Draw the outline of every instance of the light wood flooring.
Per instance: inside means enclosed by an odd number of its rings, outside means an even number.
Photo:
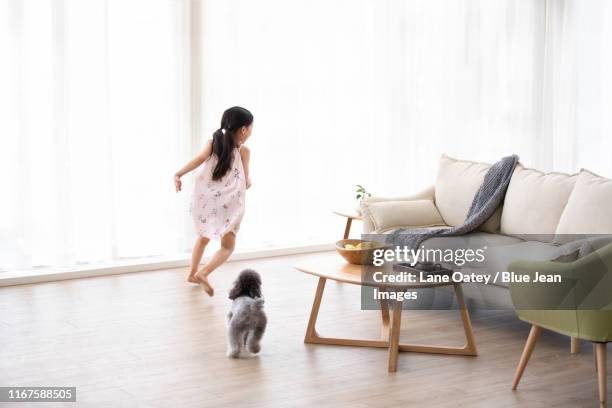
[[[480,311],[471,315],[480,356],[470,357],[400,353],[397,373],[387,373],[387,350],[304,344],[303,340],[317,279],[293,270],[292,265],[317,253],[228,263],[210,277],[217,293],[211,300],[198,287],[185,282],[186,268],[0,288],[0,386],[77,386],[77,406],[90,407],[431,407],[597,407],[597,383],[590,343],[582,343],[580,354],[570,356],[570,339],[544,331],[516,393],[510,390],[512,377],[530,326],[517,320],[512,312]],[[258,359],[232,360],[226,358],[224,317],[230,303],[226,294],[239,270],[249,266],[262,273],[269,323]],[[328,281],[319,317],[319,330],[323,335],[379,336],[380,311],[359,311],[360,287]],[[464,338],[457,311],[405,311],[402,323],[401,341],[460,345]],[[10,407],[39,406],[43,407],[76,406],[72,404],[4,404]]]

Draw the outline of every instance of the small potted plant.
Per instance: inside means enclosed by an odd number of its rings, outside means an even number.
[[[373,195],[365,189],[362,185],[356,185],[356,197],[357,203],[356,208],[358,213],[360,213],[360,209],[361,201],[365,198],[370,197]]]

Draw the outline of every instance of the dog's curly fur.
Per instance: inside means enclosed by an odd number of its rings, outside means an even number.
[[[228,337],[228,348],[227,355],[231,358],[236,358],[255,355],[260,351],[260,341],[264,334],[267,323],[267,317],[263,310],[264,301],[262,297],[261,288],[261,279],[259,274],[251,269],[245,269],[239,275],[229,293],[229,298],[233,301],[231,309],[228,313],[227,317]]]

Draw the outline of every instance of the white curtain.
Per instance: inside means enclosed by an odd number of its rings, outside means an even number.
[[[582,168],[586,168],[612,178],[612,161],[610,157],[612,144],[612,3],[605,0],[576,0],[552,1],[548,3],[546,20],[548,27],[545,46],[546,68],[543,96],[542,160],[549,169],[572,172]]]
[[[194,236],[187,210],[192,178],[185,177],[186,192],[178,195],[172,191],[171,175],[218,127],[223,110],[234,105],[245,106],[255,114],[255,127],[251,141],[253,186],[247,196],[247,211],[238,240],[239,249],[332,242],[342,233],[342,221],[331,214],[333,208],[354,206],[354,184],[362,184],[374,194],[407,194],[434,182],[438,156],[444,152],[463,158],[492,162],[507,154],[518,153],[526,165],[549,170],[575,171],[582,166],[612,177],[609,158],[612,103],[612,53],[610,49],[612,5],[604,0],[418,0],[146,0],[0,0],[0,181],[3,188],[0,211],[0,269],[64,265],[187,252]]]
[[[187,158],[190,148],[186,98],[188,55],[184,55],[189,34],[184,2],[163,0],[0,0],[0,184],[3,188],[0,205],[0,269],[71,265],[179,252],[186,248],[183,205],[173,191],[172,176],[179,163]]]
[[[539,1],[499,1],[293,0],[260,0],[255,2],[236,0],[202,1],[202,108],[204,139],[217,127],[223,108],[241,104],[254,112],[255,125],[251,141],[253,186],[247,197],[247,212],[239,241],[246,245],[332,241],[340,235],[343,222],[331,216],[331,208],[355,206],[354,185],[361,184],[376,194],[407,194],[434,182],[438,156],[444,152],[468,159],[494,161],[506,154],[517,153],[528,163],[536,166],[542,100],[539,88],[542,81],[545,5]]]

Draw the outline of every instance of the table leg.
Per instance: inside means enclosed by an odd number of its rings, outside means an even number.
[[[347,218],[347,220],[345,228],[344,237],[343,239],[348,239],[349,237],[351,227],[352,223],[352,218]]]
[[[399,342],[400,337],[402,306],[402,301],[395,301],[391,317],[387,300],[380,300],[382,324],[380,340],[323,337],[318,334],[316,328],[316,323],[325,286],[326,278],[320,277],[317,286],[304,341],[305,343],[320,344],[388,348],[388,372],[395,372],[397,368],[398,352],[403,351],[457,355],[477,356],[476,344],[468,311],[460,282],[454,285],[455,294],[457,298],[467,343],[461,347],[456,347],[410,344],[403,344]]]
[[[388,303],[386,299],[380,299],[381,315],[382,319],[381,336],[381,340],[388,341],[390,332],[390,320]]]
[[[475,339],[472,329],[471,321],[469,316],[469,312],[466,306],[463,294],[461,283],[455,283],[454,288],[455,294],[457,298],[460,310],[466,341],[466,345],[459,347],[428,345],[406,344],[399,344],[399,350],[402,351],[430,353],[453,355],[458,355],[477,356],[477,351]]]
[[[402,301],[398,301],[396,300],[393,307],[393,312],[391,326],[391,331],[389,339],[388,372],[395,372],[397,369],[397,363],[399,348],[399,343],[401,323]]]
[[[326,279],[320,276],[315,294],[315,297],[311,311],[304,342],[308,343],[311,342],[315,342],[316,338],[318,338],[318,335],[316,331],[316,322],[318,315],[323,293],[325,287]]]
[[[465,303],[462,287],[461,283],[455,283],[454,286],[455,294],[457,298],[460,308],[463,325],[466,338],[466,344],[464,348],[466,354],[477,356],[477,350],[476,343],[470,319],[469,312]]]
[[[372,347],[387,348],[389,344],[388,337],[381,340],[377,339],[362,339],[340,338],[324,337],[319,335],[316,329],[316,323],[325,286],[326,278],[320,277],[317,287],[304,340],[305,343],[316,344],[338,345],[353,346]],[[383,309],[383,332],[384,334],[385,318],[385,312]],[[387,331],[388,329],[388,309],[387,311]]]

